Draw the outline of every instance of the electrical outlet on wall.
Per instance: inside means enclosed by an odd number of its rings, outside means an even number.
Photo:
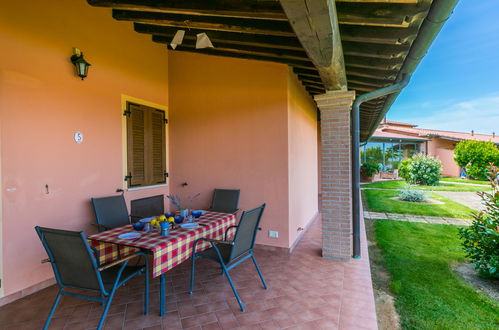
[[[268,234],[270,238],[278,238],[278,231],[275,231],[269,230]]]

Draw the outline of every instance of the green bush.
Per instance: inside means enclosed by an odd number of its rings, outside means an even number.
[[[480,196],[485,207],[484,211],[473,214],[474,219],[470,227],[461,228],[459,232],[460,238],[464,240],[462,244],[466,252],[466,256],[470,258],[474,264],[476,269],[481,276],[499,278],[499,172],[497,167],[491,165],[488,172],[491,185],[493,189],[491,192],[478,192],[477,194]]]
[[[398,175],[405,180],[405,181],[410,183],[412,180],[410,176],[409,165],[411,162],[411,158],[410,158],[403,160],[399,166],[398,169],[399,170]]]
[[[440,161],[433,157],[421,153],[414,155],[410,158],[403,161],[399,168],[399,174],[406,182],[414,184],[425,185],[437,185],[439,181],[442,169],[442,165]]]
[[[365,177],[370,178],[372,177],[379,172],[380,166],[378,163],[370,162],[366,162],[361,165],[361,172]]]
[[[468,177],[472,179],[485,180],[487,176],[487,168],[490,163],[499,164],[499,150],[493,142],[475,141],[468,140],[466,141],[462,141],[457,144],[454,150],[454,159],[457,164],[464,169]]]
[[[425,202],[429,199],[428,198],[425,192],[421,190],[414,189],[409,186],[407,189],[401,190],[399,194],[399,198],[404,201],[413,202]]]

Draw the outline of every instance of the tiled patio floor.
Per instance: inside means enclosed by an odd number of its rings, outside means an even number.
[[[153,279],[150,298],[150,312],[148,316],[142,315],[143,280],[140,276],[118,291],[112,304],[106,323],[106,329],[282,329],[376,329],[376,318],[366,246],[365,234],[362,235],[363,259],[346,262],[328,260],[321,257],[321,238],[320,221],[316,221],[291,255],[284,255],[268,251],[257,251],[256,256],[269,287],[268,291],[263,289],[250,260],[230,271],[247,309],[244,314],[240,311],[226,279],[222,276],[215,264],[201,259],[197,265],[197,289],[192,296],[188,294],[189,264],[185,263],[169,272],[167,280],[167,316],[158,317],[158,300],[159,280]],[[57,287],[53,286],[0,308],[0,329],[41,329],[56,294]],[[98,304],[63,296],[51,325],[51,329],[90,329],[96,326],[102,310]]]

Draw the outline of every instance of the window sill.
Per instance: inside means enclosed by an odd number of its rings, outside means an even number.
[[[166,187],[169,185],[167,184],[158,184],[160,185],[155,185],[139,187],[129,188],[125,189],[128,191],[134,191],[139,190],[150,189],[162,187]]]

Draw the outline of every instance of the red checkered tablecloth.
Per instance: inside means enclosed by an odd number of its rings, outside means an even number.
[[[135,232],[131,225],[123,226],[89,236],[90,243],[99,253],[99,260],[101,264],[116,260],[119,256],[123,257],[140,249],[148,250],[153,256],[153,277],[156,277],[166,272],[186,260],[191,256],[194,242],[200,238],[222,239],[226,229],[230,226],[235,225],[236,217],[232,214],[212,212],[205,212],[196,222],[201,225],[197,227],[188,229],[179,228],[175,229],[170,229],[170,234],[166,237],[161,236],[158,231],[149,233],[141,232],[141,236],[138,240],[122,239],[118,238],[119,235],[129,232]],[[200,242],[197,246],[197,251],[203,250],[209,247],[211,243],[205,242]]]

